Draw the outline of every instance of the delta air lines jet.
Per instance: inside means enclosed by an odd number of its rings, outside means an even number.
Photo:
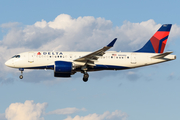
[[[106,51],[109,49],[113,46],[117,39],[118,38],[116,38],[106,46],[94,52],[71,52],[39,51],[34,51],[21,53],[14,56],[5,63],[6,66],[19,69],[21,71],[21,75],[19,77],[21,80],[23,77],[23,73],[24,69],[49,69],[54,70],[54,77],[70,77],[77,72],[80,72],[84,74],[83,79],[84,83],[88,81],[89,76],[88,72],[92,71],[109,70],[121,70],[134,68],[151,65],[176,59],[176,55],[169,55],[173,52],[164,52],[164,50],[170,31],[172,25],[170,24],[163,24],[159,29],[142,48],[136,51],[132,52],[126,52]]]

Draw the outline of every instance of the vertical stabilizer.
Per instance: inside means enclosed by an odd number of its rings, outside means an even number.
[[[172,24],[166,24],[162,25],[159,29],[150,39],[142,48],[134,52],[141,52],[156,53],[163,53],[165,48],[166,42],[167,42],[170,31]]]

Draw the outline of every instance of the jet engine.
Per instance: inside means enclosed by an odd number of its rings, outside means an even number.
[[[59,61],[55,61],[54,66],[54,77],[71,77],[72,69],[72,62]]]

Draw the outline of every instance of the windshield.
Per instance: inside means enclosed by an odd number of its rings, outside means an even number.
[[[16,55],[11,58],[20,58],[20,55]]]

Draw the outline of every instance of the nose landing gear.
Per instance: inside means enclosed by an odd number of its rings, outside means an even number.
[[[19,68],[20,72],[21,70],[21,75],[18,77],[21,79],[23,79],[23,74],[24,68]]]

